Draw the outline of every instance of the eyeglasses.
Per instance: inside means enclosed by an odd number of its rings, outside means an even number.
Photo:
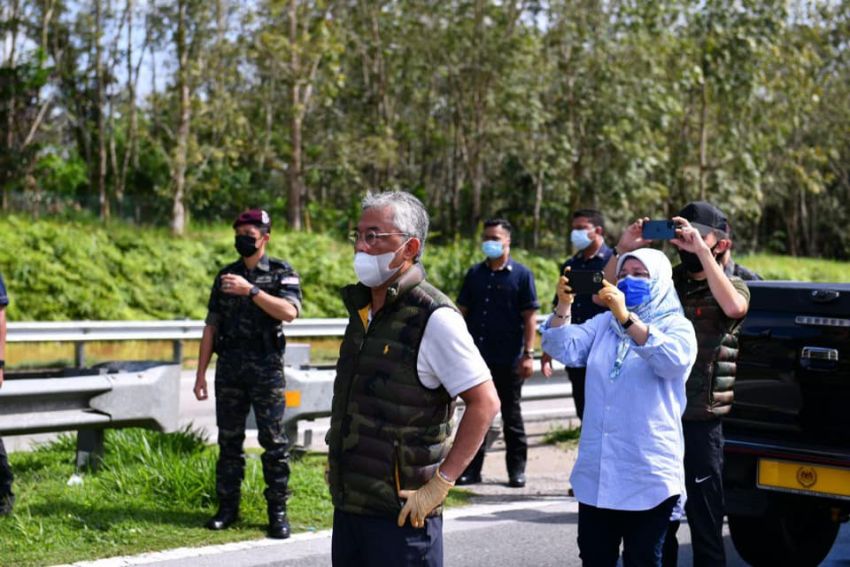
[[[382,233],[373,231],[371,230],[364,233],[354,230],[349,233],[348,238],[351,244],[355,244],[362,239],[367,246],[370,247],[376,243],[377,239],[395,235],[400,235],[409,236],[409,234],[404,232],[386,232]]]

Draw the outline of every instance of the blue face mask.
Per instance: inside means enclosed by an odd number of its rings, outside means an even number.
[[[496,259],[501,257],[504,250],[502,242],[498,241],[490,240],[482,242],[481,248],[483,252],[487,258],[492,259]]]
[[[578,250],[583,250],[589,246],[592,242],[592,239],[590,238],[586,229],[574,229],[571,233],[571,242],[574,247]]]
[[[626,276],[619,280],[617,285],[618,289],[625,295],[626,307],[631,308],[636,307],[650,300],[651,298],[651,292],[650,281],[645,278],[641,278],[630,276]]]

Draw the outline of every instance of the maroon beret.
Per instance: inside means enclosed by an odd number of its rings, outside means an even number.
[[[236,228],[241,225],[248,224],[252,224],[260,227],[271,228],[271,220],[269,214],[264,209],[250,209],[241,213],[236,219],[233,224],[233,228]]]

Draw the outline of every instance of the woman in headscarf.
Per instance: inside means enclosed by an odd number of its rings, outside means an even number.
[[[584,566],[615,566],[622,541],[624,565],[660,565],[664,534],[679,497],[685,497],[681,416],[686,402],[685,383],[698,351],[693,326],[685,317],[673,285],[671,263],[661,251],[644,248],[622,255],[617,262],[618,286],[605,281],[598,297],[610,310],[580,325],[569,325],[572,296],[568,270],[557,284],[558,303],[552,316],[542,325],[543,351],[567,366],[587,366],[586,403],[577,459],[570,480],[579,505],[578,544]]]

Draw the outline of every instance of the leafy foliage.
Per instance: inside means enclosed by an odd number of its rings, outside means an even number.
[[[797,256],[850,257],[850,213],[844,205],[850,195],[850,60],[847,56],[849,3],[824,0],[609,1],[381,0],[366,2],[260,0],[253,2],[178,0],[93,2],[12,2],[1,23],[10,43],[0,67],[0,123],[11,126],[0,141],[0,180],[4,209],[79,218],[81,209],[105,219],[111,213],[158,226],[219,222],[248,206],[263,206],[294,228],[341,234],[348,228],[359,196],[367,190],[408,189],[422,198],[443,241],[474,234],[482,217],[507,216],[519,230],[515,241],[534,251],[561,254],[565,221],[577,207],[599,207],[617,227],[641,215],[668,217],[690,199],[711,199],[732,218],[739,251],[773,251]],[[184,66],[174,59],[178,51],[189,54]]]
[[[104,228],[92,222],[32,221],[13,215],[0,224],[0,267],[11,296],[9,320],[119,320],[203,318],[213,277],[221,267],[236,260],[230,227],[201,229],[184,238],[173,238],[165,229],[139,228],[115,222]],[[328,235],[273,230],[269,253],[290,262],[301,275],[304,298],[302,317],[345,317],[338,289],[355,281],[350,244]],[[458,237],[444,244],[427,243],[422,262],[432,282],[453,298],[457,297],[467,269],[482,259],[477,241]],[[768,278],[817,281],[850,281],[850,264],[835,261],[757,255],[740,258],[740,262]],[[536,255],[516,245],[512,249],[512,256],[529,267],[535,275],[538,295],[544,307],[553,295],[562,255]]]

